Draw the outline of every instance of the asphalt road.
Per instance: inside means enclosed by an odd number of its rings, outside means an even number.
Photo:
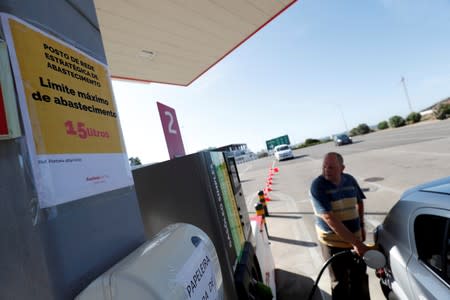
[[[291,226],[288,230],[278,227],[287,233],[282,237],[274,237],[272,248],[276,265],[291,272],[306,275],[314,279],[320,268],[322,261],[315,236],[313,211],[308,196],[309,187],[313,179],[320,174],[323,155],[331,151],[339,152],[344,156],[345,171],[353,175],[359,182],[367,198],[365,202],[366,214],[366,226],[369,233],[379,224],[383,221],[384,217],[406,189],[427,181],[450,176],[450,120],[443,121],[429,121],[394,129],[389,129],[355,137],[353,144],[336,147],[333,142],[300,149],[294,151],[295,159],[275,163],[272,156],[241,164],[238,168],[249,211],[253,211],[254,204],[258,201],[257,192],[265,188],[269,170],[274,164],[280,171],[273,177],[273,191],[268,194],[272,199],[268,208],[276,214],[272,222],[273,226]],[[372,299],[383,299],[378,287],[377,280],[371,276],[371,287]],[[280,224],[290,218],[296,222],[294,226]],[[329,283],[321,283],[320,287],[326,291]],[[368,234],[368,242],[372,242],[372,236]],[[291,252],[287,252],[287,248],[294,247]],[[288,253],[295,253],[290,257]],[[277,216],[279,221],[275,222]]]

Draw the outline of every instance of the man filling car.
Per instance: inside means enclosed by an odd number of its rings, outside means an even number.
[[[345,168],[342,156],[334,151],[325,155],[322,167],[322,175],[318,176],[313,182],[310,190],[311,200],[316,217],[316,229],[325,261],[338,252],[352,249],[361,257],[369,248],[363,243],[365,239],[364,220],[364,209],[363,200],[365,196],[353,176],[342,172]],[[368,284],[368,277],[366,273],[366,266],[362,260],[356,258],[350,254],[337,257],[331,264],[330,273],[331,281],[332,299],[370,299]]]

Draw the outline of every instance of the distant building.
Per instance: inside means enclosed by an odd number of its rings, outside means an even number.
[[[237,164],[253,160],[257,158],[257,155],[249,150],[247,146],[247,144],[230,144],[225,146],[219,147],[214,149],[214,151],[222,151],[228,156],[234,157],[235,160]]]

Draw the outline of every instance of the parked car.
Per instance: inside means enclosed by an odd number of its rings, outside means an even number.
[[[380,251],[386,255],[387,265],[382,269],[377,270],[377,275],[380,279],[381,287],[387,299],[450,299],[450,176],[443,179],[416,187],[405,192],[387,215],[382,225],[378,226],[375,232],[375,241]]]
[[[345,134],[334,135],[334,142],[336,146],[339,146],[347,144],[352,144],[352,138]]]
[[[275,158],[279,161],[287,159],[291,159],[294,158],[293,152],[292,151],[289,145],[283,144],[281,145],[279,145],[274,148],[274,154]]]

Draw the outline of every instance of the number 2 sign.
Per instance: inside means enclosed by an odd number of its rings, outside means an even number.
[[[164,133],[169,154],[170,159],[186,155],[185,152],[181,135],[175,111],[174,109],[159,102],[157,102],[158,109]]]
[[[174,116],[171,111],[164,111],[164,115],[168,117],[169,119],[168,128],[168,132],[171,134],[177,134],[177,129],[176,131],[173,127],[174,121]]]

